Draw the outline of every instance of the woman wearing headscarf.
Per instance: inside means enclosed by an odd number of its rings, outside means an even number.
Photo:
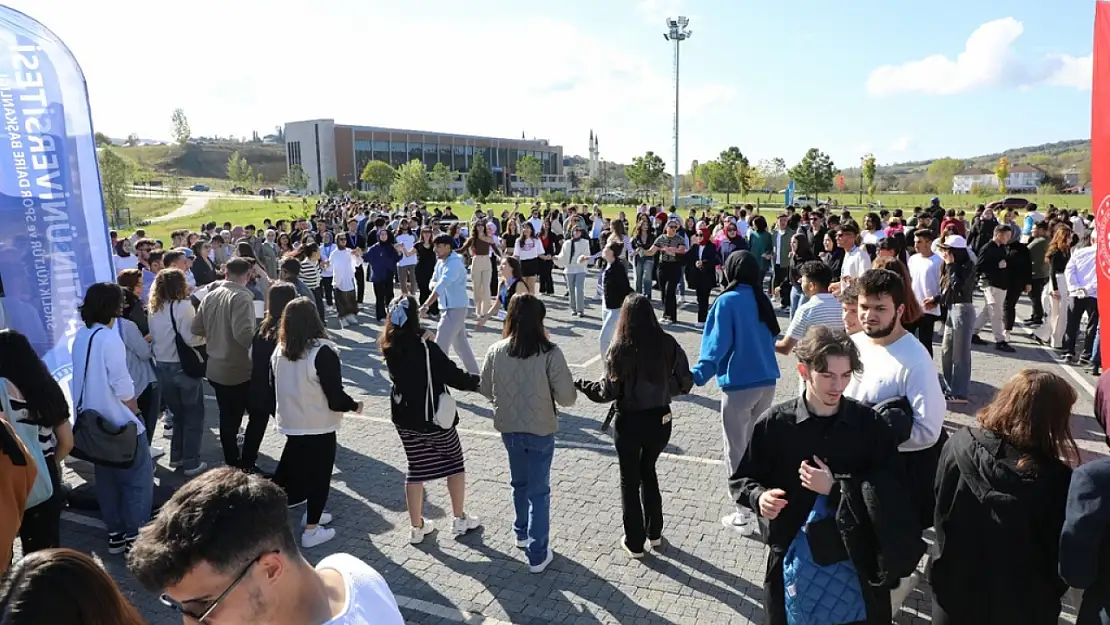
[[[781,331],[771,302],[762,290],[763,269],[756,256],[749,251],[741,250],[733,253],[726,259],[724,272],[727,285],[711,307],[704,328],[699,359],[692,369],[695,384],[702,387],[715,375],[721,391],[721,405],[726,463],[726,479],[734,472],[742,457],[752,434],[756,418],[769,408],[773,400],[776,382],[780,375],[774,349],[775,338]],[[737,506],[737,511],[722,518],[722,524],[746,535],[753,533],[756,525],[754,515]]]
[[[717,248],[712,242],[710,229],[703,225],[694,239],[693,246],[687,256],[687,271],[688,281],[694,288],[696,292],[697,310],[697,328],[703,327],[708,314],[710,294],[712,290],[717,284],[717,266],[721,263]]]

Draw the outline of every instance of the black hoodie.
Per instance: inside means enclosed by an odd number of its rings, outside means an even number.
[[[1030,458],[1020,467],[1023,454],[994,432],[965,427],[953,435],[942,451],[937,473],[935,522],[938,555],[929,574],[936,604],[948,615],[951,625],[1056,625],[1061,608],[1060,599],[1068,587],[1058,576],[1059,538],[1063,524],[1071,469],[1058,459],[1040,460]]]

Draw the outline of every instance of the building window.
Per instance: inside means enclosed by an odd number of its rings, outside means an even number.
[[[452,149],[450,144],[440,143],[439,146],[439,161],[445,164],[450,169],[454,169],[452,159]]]
[[[471,145],[467,145],[465,149],[466,161],[466,169],[468,172],[473,163],[474,147]]]
[[[389,154],[389,145],[388,141],[378,141],[376,140],[372,142],[373,148],[373,160],[386,162],[388,163],[390,159]]]
[[[517,149],[513,148],[509,148],[508,151],[507,165],[506,169],[511,172],[515,173],[517,168],[518,154]]]
[[[496,152],[497,156],[496,162],[498,166],[507,171],[510,162],[508,156],[508,149],[503,147],[499,147]]]
[[[407,147],[405,141],[391,141],[391,155],[390,162],[393,167],[399,167],[405,163],[407,154]]]
[[[287,143],[287,162],[289,167],[298,166],[302,165],[301,157],[300,142],[297,141]]]
[[[453,167],[452,167],[455,171],[464,172],[468,170],[466,160],[466,147],[459,145],[455,145],[453,149],[454,150]]]
[[[431,170],[438,162],[438,148],[436,143],[423,143],[423,159],[426,169]]]
[[[418,161],[422,161],[423,149],[423,143],[408,142],[408,161],[416,160]]]

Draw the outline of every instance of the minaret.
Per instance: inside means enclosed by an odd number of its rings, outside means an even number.
[[[597,137],[591,129],[589,143],[589,159],[588,172],[590,177],[596,178],[599,174],[599,152],[597,140]]]

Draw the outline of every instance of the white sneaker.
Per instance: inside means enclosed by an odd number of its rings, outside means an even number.
[[[340,329],[345,329],[346,325],[345,321],[345,317],[339,317],[338,320],[338,324]]]
[[[529,566],[529,572],[535,574],[542,573],[553,560],[553,552],[549,547],[545,559],[539,564]]]
[[[452,531],[456,537],[460,537],[473,530],[481,527],[481,523],[478,517],[466,516],[461,518],[455,517],[452,523]]]
[[[696,322],[695,325],[695,327],[699,329],[703,329],[705,325],[704,322]]]
[[[331,514],[326,511],[322,513],[318,522],[318,525],[326,525],[331,523],[333,518]],[[302,515],[301,522],[301,527],[304,528],[307,524],[307,511]]]
[[[164,425],[163,430],[162,437],[165,439],[172,439],[173,430],[172,426]]]
[[[739,533],[743,536],[750,536],[756,532],[756,522],[754,518],[740,511],[737,511],[725,516],[721,520],[721,524]]]
[[[165,449],[161,447],[155,446],[150,446],[150,455],[152,460],[156,460],[161,457],[165,455]]]
[[[329,541],[335,537],[336,533],[336,529],[317,526],[316,530],[302,532],[301,541],[302,548],[309,549],[320,545]]]
[[[515,539],[515,544],[517,548],[525,549],[532,543],[532,539],[527,537],[523,539]]]
[[[420,544],[426,536],[432,533],[435,529],[433,522],[422,518],[422,527],[410,527],[410,544]]]
[[[189,469],[185,469],[181,472],[187,477],[194,477],[204,472],[208,469],[207,463],[202,461],[195,468]]]
[[[649,545],[653,548],[659,548],[663,545],[662,537],[656,539],[649,539]]]

